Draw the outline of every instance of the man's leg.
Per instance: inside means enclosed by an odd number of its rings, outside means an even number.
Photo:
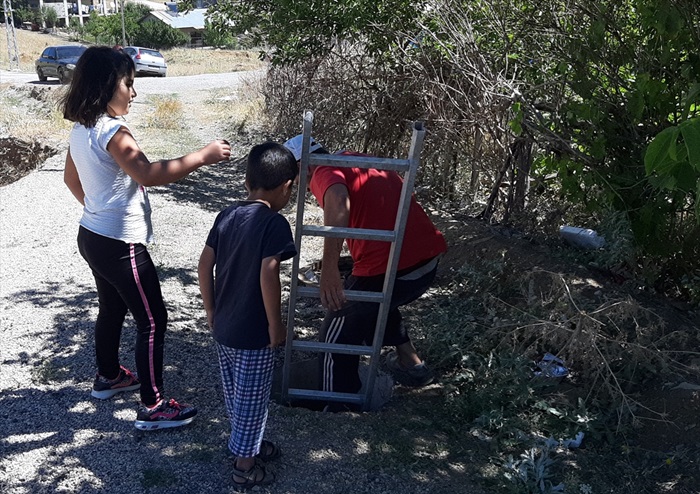
[[[401,366],[404,367],[409,368],[413,366],[419,365],[423,362],[418,355],[413,343],[409,340],[408,342],[396,346],[396,351],[398,356],[398,360]]]
[[[402,366],[408,367],[421,364],[422,360],[418,357],[417,352],[409,337],[399,310],[399,307],[407,304],[417,299],[426,292],[434,280],[437,271],[438,259],[434,259],[415,269],[409,269],[398,272],[392,295],[391,308],[387,322],[384,344],[388,346],[395,346],[399,360]]]
[[[361,383],[358,372],[359,362],[359,356],[336,353],[321,353],[320,357],[322,384],[322,391],[352,393],[357,393],[361,387]],[[328,343],[358,345],[364,344],[367,336],[366,326],[362,321],[367,320],[355,311],[350,312],[343,310],[329,313],[324,320],[321,330],[321,341]]]
[[[320,340],[327,343],[358,345],[371,345],[372,343],[378,310],[378,304],[364,302],[348,301],[340,311],[329,311],[324,319],[320,332]],[[335,353],[320,353],[322,387],[324,391],[352,393],[357,393],[361,387],[361,381],[358,374],[359,356]],[[384,277],[361,277],[349,276],[345,284],[345,290],[381,291]]]
[[[391,309],[388,317],[384,341],[385,346],[392,345],[396,347],[396,352],[388,354],[386,363],[396,380],[405,385],[414,386],[423,386],[433,381],[433,374],[419,357],[404,325],[399,307],[407,304],[417,299],[428,290],[435,278],[439,259],[435,258],[415,269],[409,268],[398,273],[392,295]]]
[[[437,269],[437,258],[415,269],[403,270],[397,273],[383,343],[385,345],[396,346],[400,366],[412,370],[416,366],[424,365],[410,340],[398,308],[419,298],[430,286],[435,277]],[[348,302],[341,310],[329,312],[323,322],[320,335],[321,341],[332,343],[362,345],[372,345],[379,307],[377,303],[357,302]],[[359,356],[341,354],[321,353],[322,390],[329,391],[355,393],[362,387],[358,374]],[[383,289],[384,275],[371,277],[360,277],[350,276],[345,283],[345,290],[379,291]]]

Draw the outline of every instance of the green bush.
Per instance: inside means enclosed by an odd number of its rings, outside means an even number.
[[[142,46],[158,49],[166,49],[186,45],[190,42],[190,36],[159,21],[149,21],[140,24],[140,28],[132,35],[132,44]]]
[[[237,38],[229,31],[215,28],[211,24],[207,22],[203,33],[202,40],[205,46],[228,48],[236,48],[238,44]]]
[[[45,5],[42,9],[42,15],[47,27],[51,28],[55,27],[58,21],[58,15],[56,10],[52,8]]]

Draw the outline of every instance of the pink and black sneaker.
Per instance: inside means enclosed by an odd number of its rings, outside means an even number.
[[[168,401],[162,400],[159,404],[152,408],[140,405],[135,423],[135,427],[142,430],[152,430],[164,428],[170,428],[182,426],[189,424],[193,420],[197,413],[197,409],[193,406],[186,404],[179,404],[174,398]]]
[[[129,370],[122,366],[120,366],[119,374],[115,379],[111,380],[99,375],[96,376],[91,394],[92,397],[103,400],[108,399],[119,393],[129,391],[134,391],[140,389],[140,382]]]

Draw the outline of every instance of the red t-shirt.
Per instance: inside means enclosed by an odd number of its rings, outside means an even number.
[[[331,186],[338,183],[345,185],[348,189],[350,201],[350,210],[349,227],[385,230],[393,230],[396,218],[402,185],[402,178],[396,172],[372,169],[319,167],[314,171],[310,184],[310,189],[323,209],[325,191]],[[416,200],[412,197],[398,270],[408,268],[447,251],[447,246],[442,233],[437,230]],[[391,244],[387,242],[352,239],[346,239],[354,263],[353,276],[373,276],[385,273]]]

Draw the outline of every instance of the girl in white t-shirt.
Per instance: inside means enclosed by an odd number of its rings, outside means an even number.
[[[132,59],[126,53],[107,47],[89,47],[78,60],[70,87],[63,101],[64,118],[76,123],[71,131],[63,181],[83,207],[78,236],[79,251],[92,270],[97,286],[99,309],[95,329],[97,372],[91,395],[99,399],[107,399],[121,392],[139,389],[142,403],[137,413],[135,427],[146,430],[185,425],[193,421],[197,408],[163,397],[163,351],[167,314],[156,269],[145,246],[152,238],[151,211],[146,187],[167,184],[182,178],[202,166],[230,159],[230,145],[224,140],[213,141],[203,148],[180,158],[150,162],[140,149],[123,117],[127,113],[136,94],[133,86],[135,69]],[[119,363],[119,346],[122,327],[127,311],[131,312],[137,327],[135,358],[138,378]]]

